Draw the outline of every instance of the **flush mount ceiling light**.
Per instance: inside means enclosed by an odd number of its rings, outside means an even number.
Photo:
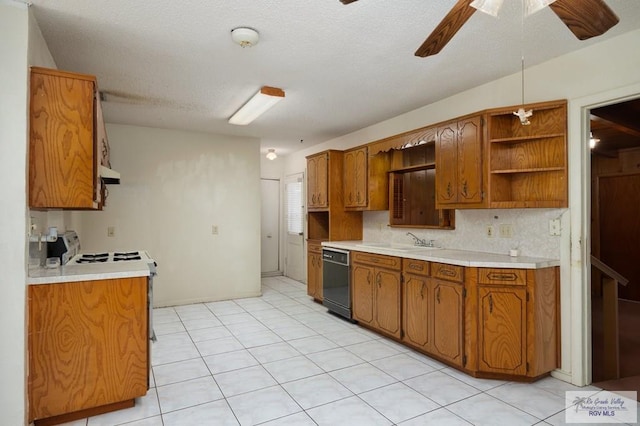
[[[475,0],[469,5],[480,11],[495,17],[496,18],[504,0]],[[540,10],[554,2],[556,0],[525,0],[523,5],[524,9],[523,12],[526,17]]]
[[[257,31],[251,28],[247,27],[237,27],[231,31],[231,37],[233,41],[239,45],[244,48],[253,46],[258,43],[259,39],[259,35]]]
[[[263,86],[254,96],[229,118],[228,123],[236,125],[247,125],[257,118],[285,97],[285,92],[281,89],[267,86]]]
[[[268,153],[266,154],[266,158],[270,160],[274,160],[277,158],[277,154],[275,153],[275,149],[268,149]]]

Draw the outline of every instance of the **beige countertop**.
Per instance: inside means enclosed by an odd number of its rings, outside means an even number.
[[[66,282],[71,282],[101,280],[146,276],[150,276],[150,270],[146,262],[142,261],[131,261],[127,262],[100,263],[64,265],[57,268],[30,268],[28,272],[27,284],[31,285],[40,284],[52,284]]]
[[[508,255],[451,249],[423,247],[389,243],[357,241],[324,241],[321,246],[353,251],[358,251],[406,258],[436,262],[468,267],[503,268],[536,269],[559,266],[561,261],[555,259],[521,256],[512,257]]]

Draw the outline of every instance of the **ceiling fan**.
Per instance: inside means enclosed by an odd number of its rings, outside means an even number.
[[[560,19],[579,40],[584,40],[601,35],[619,22],[618,18],[603,0],[538,0],[534,2],[543,7],[548,5]],[[487,7],[494,11],[500,6],[503,0],[459,0],[422,44],[415,53],[416,56],[425,57],[439,53],[477,9],[488,13],[493,13],[484,9]],[[352,3],[358,0],[340,0],[344,5]],[[526,0],[531,4],[533,0]]]

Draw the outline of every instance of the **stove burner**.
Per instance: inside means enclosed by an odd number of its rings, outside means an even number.
[[[130,252],[114,252],[114,257],[128,257],[139,256],[139,252],[137,251],[132,251]]]
[[[126,261],[141,260],[141,258],[139,255],[127,256],[119,256],[115,254],[114,255],[113,261]]]
[[[106,257],[84,257],[84,256],[77,260],[77,263],[90,263],[105,262],[108,260],[108,256]]]

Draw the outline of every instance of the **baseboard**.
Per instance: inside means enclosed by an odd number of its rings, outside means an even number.
[[[281,271],[274,271],[270,272],[262,272],[261,275],[262,278],[268,277],[283,276],[283,272]]]

